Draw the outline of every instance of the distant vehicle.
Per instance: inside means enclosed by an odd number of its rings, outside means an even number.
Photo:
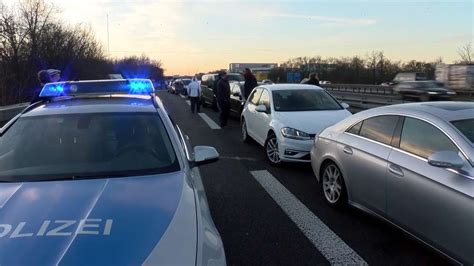
[[[474,89],[474,64],[469,65],[463,64],[438,64],[436,68],[436,80],[444,83],[447,88],[454,90],[467,90]]]
[[[321,83],[319,84],[324,85],[328,85],[332,83],[329,81],[323,81],[325,80],[319,82]]]
[[[217,92],[213,91],[213,86],[218,74],[207,74],[202,76],[201,81],[202,98],[201,99],[203,106],[210,106],[214,109],[217,110],[217,106],[216,93]],[[227,73],[229,82],[237,81],[240,82],[245,81],[245,80],[242,74],[238,73]]]
[[[190,84],[191,80],[191,79],[178,79],[174,80],[168,90],[170,93],[177,94],[187,95],[187,86]]]
[[[215,148],[202,146],[191,147],[188,139],[170,118],[161,101],[155,94],[151,81],[142,79],[104,80],[50,83],[44,86],[40,94],[41,101],[29,106],[0,130],[0,190],[1,210],[0,265],[50,265],[54,264],[79,265],[226,265],[222,241],[211,217],[201,178],[195,167],[217,161],[219,156]],[[22,255],[18,255],[19,244]]]
[[[402,82],[398,84],[393,87],[393,91],[399,95],[403,99],[409,97],[413,97],[417,98],[421,101],[428,101],[438,99],[442,99],[446,100],[452,97],[457,94],[455,92],[444,88],[442,83],[435,81],[414,81],[412,82]]]
[[[401,82],[416,81],[422,81],[427,80],[427,77],[425,73],[417,72],[401,72],[396,75],[392,82],[392,85],[395,85]]]
[[[180,79],[181,83],[182,83],[182,87],[180,91],[177,92],[183,95],[187,95],[188,87],[188,86],[191,82],[193,80],[186,78],[184,79]]]
[[[264,80],[260,83],[265,84],[273,84],[275,83],[271,80],[267,79]]]
[[[246,142],[251,138],[264,147],[266,157],[271,164],[278,165],[284,162],[310,162],[310,152],[315,136],[323,129],[351,115],[346,109],[350,106],[346,104],[341,104],[330,94],[325,90],[317,86],[297,84],[280,84],[276,85],[262,85],[254,89],[246,103],[241,118],[242,141]]]
[[[326,128],[317,136],[311,153],[312,167],[321,188],[324,199],[331,206],[338,207],[348,204],[386,220],[464,265],[474,265],[474,231],[472,227],[474,223],[474,103],[464,102],[430,102],[395,105],[371,109],[356,114],[333,126]]]

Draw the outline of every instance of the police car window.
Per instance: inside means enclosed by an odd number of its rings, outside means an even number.
[[[4,133],[0,140],[0,181],[13,182],[35,181],[61,179],[108,177],[145,175],[171,172],[179,170],[179,163],[167,132],[161,120],[155,113],[101,113],[97,114],[56,115],[21,118]]]

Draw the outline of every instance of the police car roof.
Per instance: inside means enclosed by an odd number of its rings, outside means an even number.
[[[28,117],[48,115],[72,114],[85,113],[102,113],[129,112],[133,113],[138,112],[157,112],[156,108],[153,103],[151,96],[136,95],[132,96],[126,95],[128,96],[109,96],[87,97],[61,98],[56,99],[38,106],[23,114],[22,117]]]

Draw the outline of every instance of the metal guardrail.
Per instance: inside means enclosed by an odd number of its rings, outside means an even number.
[[[354,84],[325,84],[321,86],[328,90],[339,100],[348,103],[351,107],[362,110],[378,107],[386,105],[397,104],[411,102],[406,100],[401,100],[399,96],[393,91],[392,87],[376,85]],[[0,124],[6,123],[7,121],[11,119],[23,110],[30,103],[22,103],[13,105],[0,107]],[[457,96],[452,100],[474,101],[474,89],[470,90],[456,90]]]

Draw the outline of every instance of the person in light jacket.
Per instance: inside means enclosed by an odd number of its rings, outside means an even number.
[[[195,112],[199,113],[200,111],[200,104],[201,88],[200,84],[195,76],[189,85],[188,84],[187,92],[190,99],[191,105],[191,111],[194,115]]]

